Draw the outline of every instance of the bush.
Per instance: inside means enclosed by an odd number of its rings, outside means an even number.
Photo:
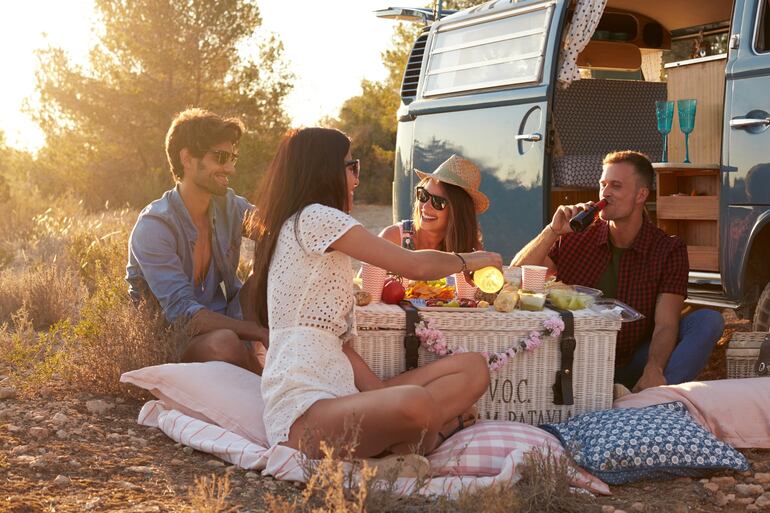
[[[79,321],[69,326],[64,336],[66,361],[63,371],[67,381],[79,390],[93,393],[120,395],[142,399],[148,397],[144,392],[119,382],[122,373],[147,366],[162,364],[175,360],[177,346],[188,333],[185,325],[168,326],[161,311],[155,304],[148,302],[135,306],[128,296],[124,283],[103,275],[96,281],[96,290],[82,308]]]
[[[23,309],[23,316],[35,330],[46,330],[53,325],[65,319],[73,320],[77,318],[78,310],[86,294],[78,276],[71,271],[53,266],[38,265],[18,272],[7,270],[0,272],[0,321],[10,320],[12,315]]]
[[[64,353],[60,351],[61,344],[57,335],[59,330],[54,326],[49,332],[40,333],[36,332],[25,308],[21,308],[12,317],[9,322],[3,322],[0,326],[0,361],[9,373],[18,387],[20,393],[24,396],[40,390],[43,386],[51,381],[61,369],[64,358]]]

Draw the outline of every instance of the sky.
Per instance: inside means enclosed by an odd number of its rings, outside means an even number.
[[[394,21],[375,18],[373,11],[390,5],[388,0],[332,0],[324,3],[308,0],[257,0],[263,19],[263,28],[276,33],[283,42],[290,69],[295,75],[294,89],[287,98],[285,106],[294,125],[310,125],[326,115],[336,115],[344,100],[361,92],[360,83],[362,79],[381,80],[386,74],[379,54],[390,45]],[[62,47],[74,61],[85,65],[89,48],[95,43],[91,28],[95,19],[92,0],[0,0],[0,61],[4,65],[0,80],[0,128],[5,134],[7,143],[15,147],[35,151],[44,144],[43,136],[35,123],[21,110],[25,101],[36,102],[34,95],[36,62],[34,50],[49,45]]]

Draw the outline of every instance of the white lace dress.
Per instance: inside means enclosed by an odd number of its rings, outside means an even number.
[[[263,372],[261,391],[265,403],[264,418],[270,446],[287,440],[292,425],[315,401],[357,393],[352,367],[342,349],[343,340],[355,335],[354,307],[351,262],[347,255],[337,251],[327,251],[330,245],[358,223],[355,219],[336,209],[317,204],[312,204],[286,221],[282,227],[270,265],[267,288],[270,343]]]

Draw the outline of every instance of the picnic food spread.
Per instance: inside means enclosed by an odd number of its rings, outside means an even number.
[[[455,280],[464,278],[460,275],[437,280],[417,281],[409,281],[396,276],[390,276],[384,281],[381,293],[381,302],[388,304],[397,304],[404,299],[411,301],[418,309],[445,309],[449,311],[464,309],[488,310],[493,308],[495,312],[510,313],[516,310],[533,311],[541,311],[547,306],[564,310],[581,310],[589,308],[601,313],[616,313],[619,309],[624,322],[636,320],[642,316],[617,300],[603,298],[600,290],[578,285],[570,285],[557,281],[553,275],[544,283],[542,291],[527,290],[523,285],[521,269],[517,267],[505,268],[504,273],[497,272],[479,276],[477,272],[474,276],[474,284],[479,285],[479,279],[488,279],[496,282],[486,284],[491,288],[498,288],[499,292],[495,293],[485,292],[479,287],[474,298],[460,296]],[[377,296],[360,290],[355,293],[356,305],[361,306],[378,301]],[[500,278],[502,285],[497,285]]]
[[[439,280],[425,281],[414,281],[406,290],[405,299],[437,299],[448,302],[455,298],[455,287],[447,283],[446,277]]]

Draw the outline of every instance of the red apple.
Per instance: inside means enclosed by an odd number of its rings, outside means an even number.
[[[399,280],[394,278],[388,278],[385,282],[383,287],[381,301],[387,304],[397,304],[405,297],[405,289]]]

